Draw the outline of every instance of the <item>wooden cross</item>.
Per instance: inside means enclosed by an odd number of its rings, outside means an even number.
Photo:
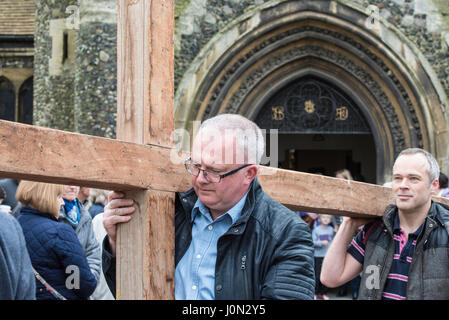
[[[117,245],[117,299],[174,299],[174,200],[175,192],[188,190],[191,186],[191,179],[181,164],[172,164],[170,160],[173,144],[170,137],[174,127],[174,1],[119,0],[118,13],[118,73],[117,140],[72,133],[0,120],[0,173],[1,177],[125,191],[127,196],[135,200],[137,209],[129,223],[119,226]],[[381,216],[392,199],[390,189],[368,184],[266,167],[261,167],[259,177],[263,189],[275,199],[294,210],[349,216]]]

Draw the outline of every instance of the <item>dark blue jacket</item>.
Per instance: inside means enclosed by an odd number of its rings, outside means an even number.
[[[96,279],[90,270],[85,253],[79,241],[73,228],[66,224],[58,222],[56,218],[49,214],[38,211],[30,207],[23,207],[18,220],[22,227],[32,264],[36,271],[55,289],[66,298],[70,300],[78,300],[87,299],[95,290],[97,283]],[[36,298],[40,300],[52,299],[56,299],[40,282],[36,280]]]

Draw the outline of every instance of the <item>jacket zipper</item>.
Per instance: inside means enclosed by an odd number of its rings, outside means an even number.
[[[241,259],[241,270],[243,271],[244,283],[246,296],[246,300],[249,300],[248,285],[247,275],[246,268],[246,255],[243,255]]]
[[[430,220],[430,223],[429,221],[430,217],[426,217],[426,219],[423,225],[423,228],[418,236],[416,240],[418,242],[423,242],[423,243],[420,247],[421,250],[422,248],[421,257],[422,257],[424,251],[427,243],[430,236],[430,234],[433,230],[433,227],[426,235],[426,231],[428,228],[428,223],[435,224],[438,222]],[[424,299],[424,286],[423,282],[424,276],[424,268],[421,268],[421,295],[420,299]],[[417,259],[413,258],[412,262],[410,266],[410,270],[412,266],[416,260]],[[418,243],[415,248],[414,255],[415,258],[416,255],[416,249],[418,249]],[[407,282],[407,297],[408,295],[408,286],[409,282]]]
[[[382,278],[383,279],[383,275],[385,270],[385,266],[387,259],[388,255],[389,254],[385,255],[382,266],[379,279],[379,283],[380,282]],[[378,289],[380,293],[381,294],[380,299],[382,299],[383,287],[382,288],[378,287],[380,288]],[[394,247],[393,248],[393,255],[394,253]],[[382,279],[382,283],[384,283],[384,282]],[[390,251],[391,250],[387,251],[390,252]],[[390,247],[391,249],[391,244]],[[394,246],[394,242],[393,245]],[[380,283],[379,284],[380,286]]]
[[[389,254],[386,254],[384,257],[383,263],[381,269],[379,278],[379,282],[383,279],[383,275],[385,268],[386,261]],[[393,245],[393,255],[394,253],[394,241],[393,239],[393,244],[390,244],[388,252],[392,251],[390,249]],[[371,295],[371,300],[374,300],[374,296],[375,294],[374,289]],[[382,295],[383,289],[379,287],[379,289],[378,289],[381,294],[380,300],[381,298],[382,300]],[[386,228],[382,231],[385,233],[389,234]],[[379,284],[380,286],[380,283]]]

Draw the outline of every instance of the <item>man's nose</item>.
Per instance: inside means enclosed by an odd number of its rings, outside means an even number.
[[[200,170],[200,171],[197,177],[197,181],[201,183],[209,183],[209,182],[206,178],[205,174],[206,174],[204,170]]]
[[[404,180],[403,178],[400,184],[400,188],[409,188],[409,180],[404,178]]]

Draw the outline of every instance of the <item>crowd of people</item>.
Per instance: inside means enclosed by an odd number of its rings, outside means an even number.
[[[185,161],[186,174],[191,176],[193,189],[175,194],[175,299],[327,299],[328,288],[339,288],[343,295],[348,285],[353,287],[352,294],[354,299],[402,300],[407,299],[449,299],[449,258],[447,251],[449,240],[449,207],[431,200],[433,195],[448,196],[448,178],[441,173],[434,157],[425,150],[414,148],[403,150],[397,157],[392,170],[391,189],[396,203],[387,207],[383,217],[374,219],[353,218],[301,212],[296,214],[267,195],[259,183],[257,176],[265,145],[261,130],[255,123],[239,115],[223,114],[203,122],[193,142],[191,157]],[[87,188],[6,179],[0,181],[0,206],[0,278],[0,299],[30,299],[81,300],[114,299],[116,288],[115,283],[117,224],[130,221],[135,210],[134,201],[115,191],[107,193]],[[335,178],[352,180],[349,170],[335,172]]]
[[[19,182],[11,179],[1,179],[0,184],[0,204],[9,199],[6,209],[0,212],[0,237],[4,245],[1,249],[7,263],[0,263],[0,273],[2,279],[8,279],[0,289],[0,299],[77,300],[91,300],[114,299],[108,288],[101,270],[101,256],[100,237],[104,235],[104,229],[97,207],[104,207],[107,199],[105,190],[92,190],[94,197],[89,197],[90,189],[76,186],[65,186],[24,180]],[[16,204],[12,211],[10,205]]]

